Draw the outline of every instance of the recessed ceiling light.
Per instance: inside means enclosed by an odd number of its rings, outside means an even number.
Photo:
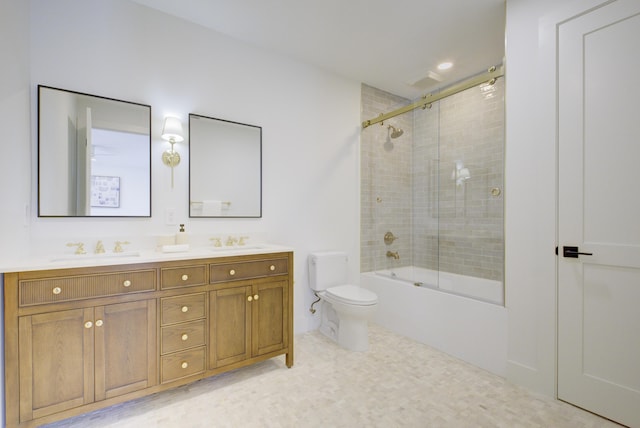
[[[443,62],[438,65],[437,68],[442,71],[442,70],[446,70],[451,68],[453,65],[453,63],[451,62]]]

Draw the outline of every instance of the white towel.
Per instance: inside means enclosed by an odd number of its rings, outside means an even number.
[[[202,216],[220,216],[222,212],[222,201],[216,200],[204,200],[202,206]]]

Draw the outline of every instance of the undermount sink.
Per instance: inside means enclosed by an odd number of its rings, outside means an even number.
[[[248,251],[264,249],[269,248],[264,245],[244,245],[242,246],[227,246],[215,247],[211,248],[211,251],[218,252],[244,252]]]
[[[79,261],[98,261],[107,259],[118,258],[140,257],[140,253],[137,251],[129,251],[125,252],[113,253],[91,254],[69,254],[51,257],[49,262]]]

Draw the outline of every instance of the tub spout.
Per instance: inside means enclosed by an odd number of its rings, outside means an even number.
[[[396,252],[388,251],[387,250],[386,256],[397,260],[401,258],[400,257],[397,251]]]

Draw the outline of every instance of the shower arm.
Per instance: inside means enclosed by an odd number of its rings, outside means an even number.
[[[502,64],[498,66],[492,66],[488,71],[466,80],[448,87],[436,94],[431,94],[425,95],[418,101],[406,106],[384,114],[381,113],[378,117],[371,119],[362,122],[362,129],[366,128],[374,124],[382,122],[390,118],[400,115],[418,108],[424,109],[430,107],[432,103],[465,90],[483,83],[494,84],[497,78],[504,76],[504,67]]]

